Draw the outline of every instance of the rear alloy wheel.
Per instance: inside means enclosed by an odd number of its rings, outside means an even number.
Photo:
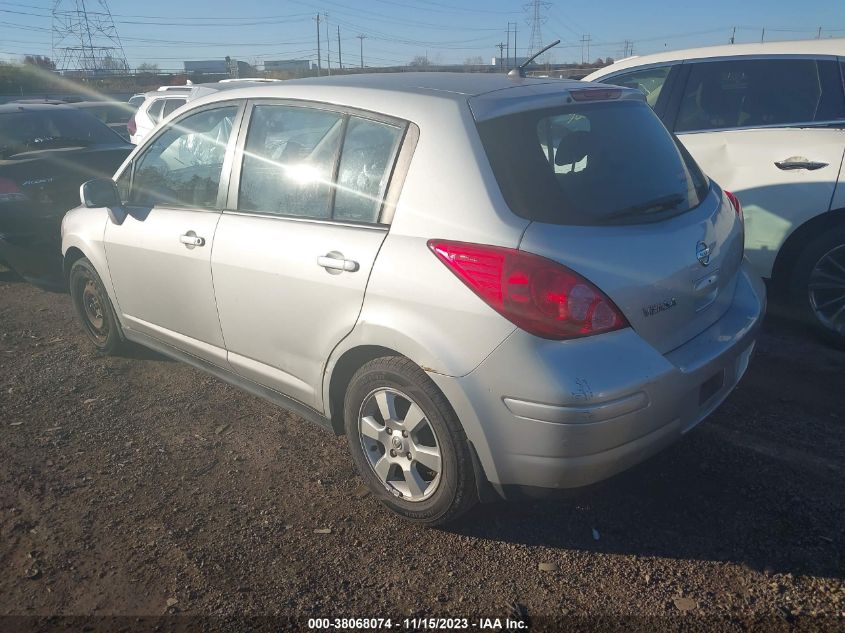
[[[454,520],[478,501],[468,441],[458,420],[447,400],[422,369],[406,358],[386,357],[371,361],[357,371],[350,382],[345,399],[344,420],[351,454],[358,470],[375,497],[403,518],[427,525],[438,525]]]
[[[89,339],[100,352],[109,355],[115,354],[119,350],[123,342],[119,326],[111,302],[95,269],[88,259],[82,258],[73,263],[71,270],[69,280],[70,291],[74,306],[82,322],[83,327]]]
[[[818,238],[809,244],[796,262],[793,275],[792,292],[793,302],[802,312],[806,320],[812,324],[822,336],[835,345],[845,346],[845,227],[841,227]]]

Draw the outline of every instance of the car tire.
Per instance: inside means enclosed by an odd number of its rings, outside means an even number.
[[[796,310],[799,317],[815,328],[816,332],[828,342],[838,347],[845,347],[845,226],[840,226],[814,238],[803,250],[797,258],[793,267],[789,289],[790,303]]]
[[[87,336],[101,354],[108,355],[115,355],[124,348],[125,342],[111,302],[100,278],[94,267],[87,258],[81,258],[72,265],[69,276],[69,288],[73,303]]]
[[[478,501],[469,444],[459,421],[448,401],[422,369],[406,358],[396,356],[379,358],[365,364],[354,374],[347,389],[344,406],[344,424],[352,457],[359,472],[375,497],[395,513],[412,522],[431,526],[444,524],[455,520]]]

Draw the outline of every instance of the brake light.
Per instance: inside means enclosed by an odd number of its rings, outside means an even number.
[[[727,196],[731,203],[737,215],[741,221],[744,221],[744,218],[742,206],[736,195],[728,191],[724,191],[725,195]]]
[[[577,338],[628,327],[628,322],[612,301],[590,282],[562,265],[540,256],[513,249],[452,241],[430,240],[427,244],[435,254],[457,277],[490,306],[520,328],[542,338],[558,340]]]
[[[17,184],[12,180],[5,178],[0,178],[0,202],[17,202],[25,200],[26,197]]]
[[[610,100],[620,98],[622,93],[620,89],[616,88],[584,88],[582,89],[570,90],[569,94],[573,100],[579,102],[601,100]]]
[[[130,135],[135,135],[137,131],[137,126],[135,116],[135,114],[132,114],[127,123],[127,130]]]

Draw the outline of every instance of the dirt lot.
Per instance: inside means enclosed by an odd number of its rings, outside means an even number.
[[[281,614],[294,616],[301,629],[312,616],[404,617],[409,614],[496,617],[517,613],[538,628],[579,628],[606,616],[624,622],[749,626],[802,624],[833,629],[845,626],[845,445],[845,353],[825,348],[801,331],[770,319],[746,378],[727,402],[707,421],[678,444],[643,465],[575,499],[486,505],[450,529],[419,529],[392,517],[370,497],[362,496],[344,440],[190,368],[140,350],[124,358],[99,358],[83,337],[67,296],[41,291],[5,275],[0,279],[0,566],[0,615],[210,615],[220,619]],[[556,565],[553,571],[539,571],[540,562]]]

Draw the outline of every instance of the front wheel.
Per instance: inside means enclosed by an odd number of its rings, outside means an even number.
[[[350,381],[345,400],[344,421],[351,454],[359,472],[375,496],[392,511],[413,522],[435,526],[455,520],[477,501],[474,475],[467,439],[459,422],[449,403],[423,370],[407,359],[399,357],[386,357],[371,361],[359,369]]]
[[[796,261],[790,290],[793,304],[797,307],[806,320],[829,342],[838,346],[845,346],[845,227],[839,227],[818,237],[807,245]]]
[[[69,277],[69,288],[73,303],[88,338],[101,353],[108,355],[116,354],[124,344],[115,313],[110,300],[99,276],[88,258],[81,258],[72,265]]]

